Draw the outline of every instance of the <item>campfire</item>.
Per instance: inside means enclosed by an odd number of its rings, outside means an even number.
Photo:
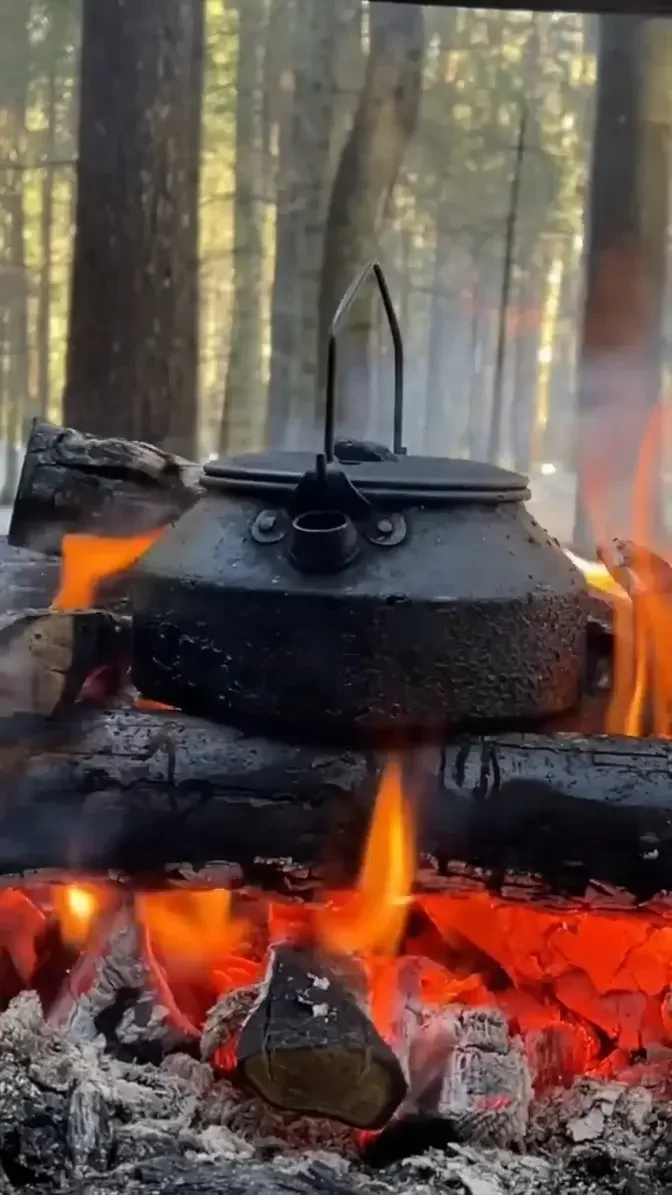
[[[579,699],[554,681],[554,709],[501,728],[492,717],[418,737],[412,729],[343,738],[334,715],[330,734],[264,733],[242,698],[243,716],[227,718],[199,687],[200,647],[191,641],[197,667],[176,685],[166,654],[186,659],[171,622],[180,603],[167,604],[156,666],[147,668],[159,634],[143,608],[149,577],[163,575],[166,545],[204,502],[191,466],[127,443],[102,442],[37,425],[19,490],[11,541],[40,547],[4,567],[33,571],[45,600],[2,615],[0,753],[5,788],[0,816],[0,1158],[8,1187],[99,1192],[188,1189],[285,1193],[438,1192],[447,1186],[479,1195],[529,1191],[664,1190],[669,1184],[668,1146],[672,1073],[672,825],[669,772],[670,695],[665,651],[671,573],[663,558],[631,541],[606,541],[598,562],[554,551],[586,577]],[[122,479],[122,511],[89,499]],[[260,551],[275,550],[274,527],[254,516]],[[379,518],[371,544],[401,532],[393,517]],[[333,566],[335,520],[321,518],[329,569]],[[46,501],[45,476],[71,503]]]

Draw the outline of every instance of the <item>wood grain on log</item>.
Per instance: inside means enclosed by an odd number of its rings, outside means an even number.
[[[3,535],[0,539],[0,615],[19,610],[45,608],[49,606],[57,590],[60,577],[60,560],[48,557],[23,549],[10,546]]]
[[[199,466],[145,444],[125,440],[101,439],[35,420],[30,435],[14,504],[8,543],[50,555],[60,555],[63,534],[78,533],[123,536],[138,534],[175,521],[199,496]]]
[[[237,1048],[237,1077],[273,1105],[293,1112],[329,1118],[362,1129],[378,1129],[384,1126],[406,1095],[406,1083],[398,1060],[377,1031],[364,1006],[365,980],[359,975],[361,992],[356,992],[350,976],[342,975],[308,949],[283,944],[270,949],[267,974],[259,999],[242,1026]]]
[[[382,755],[276,742],[178,714],[121,709],[71,713],[44,722],[21,767],[7,766],[0,748],[0,874],[38,868],[116,869],[138,875],[161,874],[169,863],[201,866],[219,860],[238,866],[252,884],[262,875],[268,881],[268,863],[273,860],[283,883],[293,866],[296,882],[310,883],[303,871],[313,868],[332,882],[349,882],[356,876],[385,759]],[[418,847],[446,874],[460,873],[462,863],[485,870],[494,885],[503,882],[507,871],[538,876],[554,890],[583,896],[591,881],[617,885],[642,900],[672,886],[672,744],[603,737],[503,735],[457,742],[438,750],[408,750],[401,759],[418,799]]]
[[[101,679],[101,693],[109,697],[117,692],[130,664],[130,627],[127,621],[102,611],[64,612],[49,610],[33,610],[0,616],[0,719],[23,714],[51,716],[74,704],[80,696],[87,680],[97,673]]]

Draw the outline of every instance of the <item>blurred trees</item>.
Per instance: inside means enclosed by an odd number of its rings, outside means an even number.
[[[596,23],[574,14],[371,5],[364,0],[205,0],[205,44],[199,48],[198,3],[112,0],[0,0],[2,24],[0,96],[0,429],[10,466],[25,418],[39,410],[64,417],[86,428],[146,436],[189,452],[243,451],[268,442],[288,446],[314,443],[322,396],[325,329],[344,288],[373,253],[386,269],[405,335],[407,402],[404,434],[409,450],[487,456],[500,342],[501,418],[496,438],[499,461],[526,470],[546,461],[573,468],[578,356],[581,338],[582,257],[597,70]],[[392,355],[378,300],[368,294],[341,342],[342,429],[389,441]],[[652,263],[664,261],[659,197],[665,188],[666,120],[649,115],[641,128],[648,170],[659,172],[646,185]],[[652,36],[640,52],[648,112],[662,111],[672,95],[662,36]],[[527,114],[508,272],[505,249],[523,104]],[[65,387],[69,276],[75,217],[72,325]],[[79,200],[74,205],[78,109],[82,108]],[[612,136],[621,171],[633,151]],[[646,343],[649,362],[663,358],[659,337]],[[198,78],[202,48],[205,67],[201,125]],[[663,280],[659,270],[653,290],[662,304]],[[80,94],[77,54],[84,29]]]
[[[672,145],[672,23],[633,15],[607,15],[600,18],[596,118],[589,203],[585,306],[582,335],[578,416],[577,459],[580,480],[573,540],[588,553],[595,537],[603,541],[615,534],[635,533],[632,524],[635,478],[642,442],[653,410],[661,399]],[[642,482],[649,492],[637,497],[646,506],[650,533],[656,538],[662,524],[658,459]]]
[[[336,168],[326,218],[317,320],[303,330],[317,342],[318,370],[314,375],[314,401],[320,426],[326,370],[327,341],[332,320],[341,299],[369,259],[376,258],[406,150],[417,126],[421,98],[424,45],[424,16],[422,8],[381,2],[369,9],[369,47],[363,83],[350,129]],[[339,358],[338,396],[339,414],[350,434],[365,439],[369,431],[373,406],[371,353],[373,346],[373,295],[364,287],[352,307]]]
[[[150,441],[190,456],[195,454],[198,357],[197,278],[201,108],[204,45],[202,0],[172,0],[167,6],[148,0],[83,0],[76,215],[64,414],[67,422],[87,431]]]

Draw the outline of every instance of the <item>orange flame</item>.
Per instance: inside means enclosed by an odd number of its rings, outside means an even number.
[[[574,565],[582,572],[589,587],[615,601],[628,601],[628,595],[621,585],[613,578],[603,561],[595,561],[589,560],[565,548],[565,553]]]
[[[136,912],[139,920],[147,929],[152,946],[170,963],[171,970],[193,971],[210,970],[217,967],[227,956],[235,953],[246,937],[247,923],[232,916],[230,891],[226,889],[192,890],[188,889],[173,889],[154,892],[138,893],[135,898]]]
[[[52,604],[53,609],[60,610],[86,609],[94,604],[99,586],[105,579],[130,569],[159,538],[164,529],[160,528],[132,537],[120,538],[73,534],[64,536],[62,546],[61,586]]]
[[[614,657],[612,695],[606,719],[605,731],[639,738],[651,734],[667,738],[672,732],[672,654],[669,647],[672,629],[672,590],[663,591],[652,556],[645,549],[660,551],[660,529],[656,522],[655,481],[659,466],[660,444],[665,431],[665,408],[657,407],[649,420],[640,448],[633,489],[631,526],[623,528],[622,535],[628,538],[629,556],[627,567],[623,567],[624,585],[620,586],[603,563],[585,561],[571,553],[567,554],[581,570],[590,585],[608,595],[612,601],[614,625]],[[586,496],[596,540],[604,544],[608,564],[610,526],[609,513],[603,509],[602,486],[596,477]],[[606,493],[610,489],[602,475]],[[625,587],[626,575],[630,583]]]
[[[330,904],[317,910],[315,926],[319,938],[327,949],[344,954],[360,953],[389,955],[396,951],[403,932],[415,871],[415,838],[410,806],[403,789],[401,767],[394,761],[386,766],[376,803],[361,873],[357,887],[353,892],[335,896]]]

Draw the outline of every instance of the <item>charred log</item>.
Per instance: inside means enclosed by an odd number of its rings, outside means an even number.
[[[9,534],[9,544],[51,555],[60,555],[63,534],[71,533],[128,536],[143,533],[175,521],[199,496],[198,481],[199,467],[146,444],[120,439],[101,439],[72,430],[36,421],[31,432],[14,505]]]
[[[271,950],[267,975],[259,1000],[242,1026],[237,1049],[237,1076],[271,1104],[301,1114],[310,1114],[333,1119],[360,1129],[379,1129],[390,1119],[406,1093],[406,1083],[398,1060],[375,1028],[353,987],[359,979],[362,994],[366,991],[363,977],[346,977],[339,974],[308,950],[284,945]]]
[[[228,864],[227,878],[311,890],[318,882],[350,882],[356,875],[385,759],[374,753],[334,750],[270,741],[177,714],[118,710],[67,713],[44,723],[41,736],[18,767],[0,762],[3,801],[0,810],[0,874],[39,869],[119,870],[148,880],[172,870],[177,876],[218,861]],[[464,867],[478,868],[492,888],[501,888],[513,874],[538,877],[543,890],[583,896],[592,883],[613,885],[643,900],[672,886],[672,746],[666,742],[603,737],[509,735],[458,742],[437,751],[408,750],[402,758],[411,791],[418,794],[419,884],[429,866],[432,878],[463,876]]]
[[[136,921],[131,906],[124,905],[105,911],[90,943],[73,968],[57,1000],[49,1010],[48,1024],[67,1033],[70,1039],[82,1042],[92,1042],[102,1035],[109,1049],[122,1060],[158,1062],[167,1054],[192,1047],[197,1038],[196,1030],[180,1012],[159,966],[153,958],[147,933]]]

